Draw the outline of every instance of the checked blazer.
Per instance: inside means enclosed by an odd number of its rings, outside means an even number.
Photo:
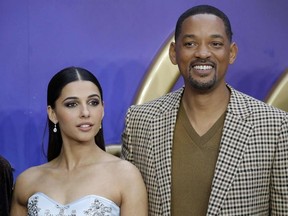
[[[231,95],[224,124],[218,157],[214,174],[208,207],[207,216],[218,215],[232,216],[245,215],[288,215],[288,116],[286,112],[279,110],[227,86],[231,90]],[[171,186],[171,155],[174,129],[179,106],[184,88],[176,91],[163,96],[153,101],[140,105],[133,105],[128,109],[125,122],[125,129],[122,135],[122,157],[136,165],[141,172],[147,188],[149,201],[149,216],[170,216]]]

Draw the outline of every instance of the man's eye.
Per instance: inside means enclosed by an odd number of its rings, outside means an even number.
[[[183,44],[187,47],[194,47],[196,44],[193,42],[186,42]]]
[[[223,43],[221,42],[212,42],[212,46],[217,48],[218,47],[222,47],[223,45]]]

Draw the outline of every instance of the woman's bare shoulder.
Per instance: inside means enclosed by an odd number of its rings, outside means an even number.
[[[118,179],[121,178],[124,180],[131,179],[139,178],[141,175],[137,167],[130,162],[126,160],[116,157],[111,161],[111,168],[114,174],[118,176]]]
[[[13,195],[17,201],[23,205],[25,205],[25,204],[30,196],[34,193],[34,189],[40,181],[41,176],[45,175],[43,171],[44,170],[43,165],[39,165],[41,166],[37,166],[31,167],[22,172],[17,178],[15,183]]]
[[[33,185],[33,182],[37,181],[39,178],[45,174],[45,168],[46,164],[42,164],[44,165],[34,166],[29,168],[24,171],[20,174],[19,175],[16,180],[16,184],[21,185],[27,185],[25,184]]]

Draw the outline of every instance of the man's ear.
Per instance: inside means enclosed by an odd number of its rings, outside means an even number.
[[[177,65],[176,56],[176,49],[175,51],[176,46],[175,42],[171,42],[170,44],[169,51],[169,57],[171,62],[175,65]]]
[[[53,122],[55,124],[59,123],[58,122],[58,120],[55,112],[51,106],[47,106],[47,112],[49,120]]]
[[[229,63],[232,64],[233,64],[237,56],[238,51],[238,47],[234,41],[232,44],[231,42],[230,48],[230,52]]]

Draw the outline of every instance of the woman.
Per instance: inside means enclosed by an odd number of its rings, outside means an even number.
[[[98,81],[92,73],[82,68],[70,67],[62,70],[53,77],[48,85],[47,108],[49,123],[48,162],[42,165],[30,168],[18,176],[13,196],[11,214],[12,216],[31,215],[95,215],[111,216],[118,215],[124,216],[147,215],[147,196],[145,186],[140,173],[136,167],[128,162],[105,152],[105,148],[101,124],[104,113],[104,108],[102,90]]]
[[[8,216],[10,211],[10,206],[12,194],[13,186],[13,169],[7,159],[0,155],[0,215],[3,216]]]

